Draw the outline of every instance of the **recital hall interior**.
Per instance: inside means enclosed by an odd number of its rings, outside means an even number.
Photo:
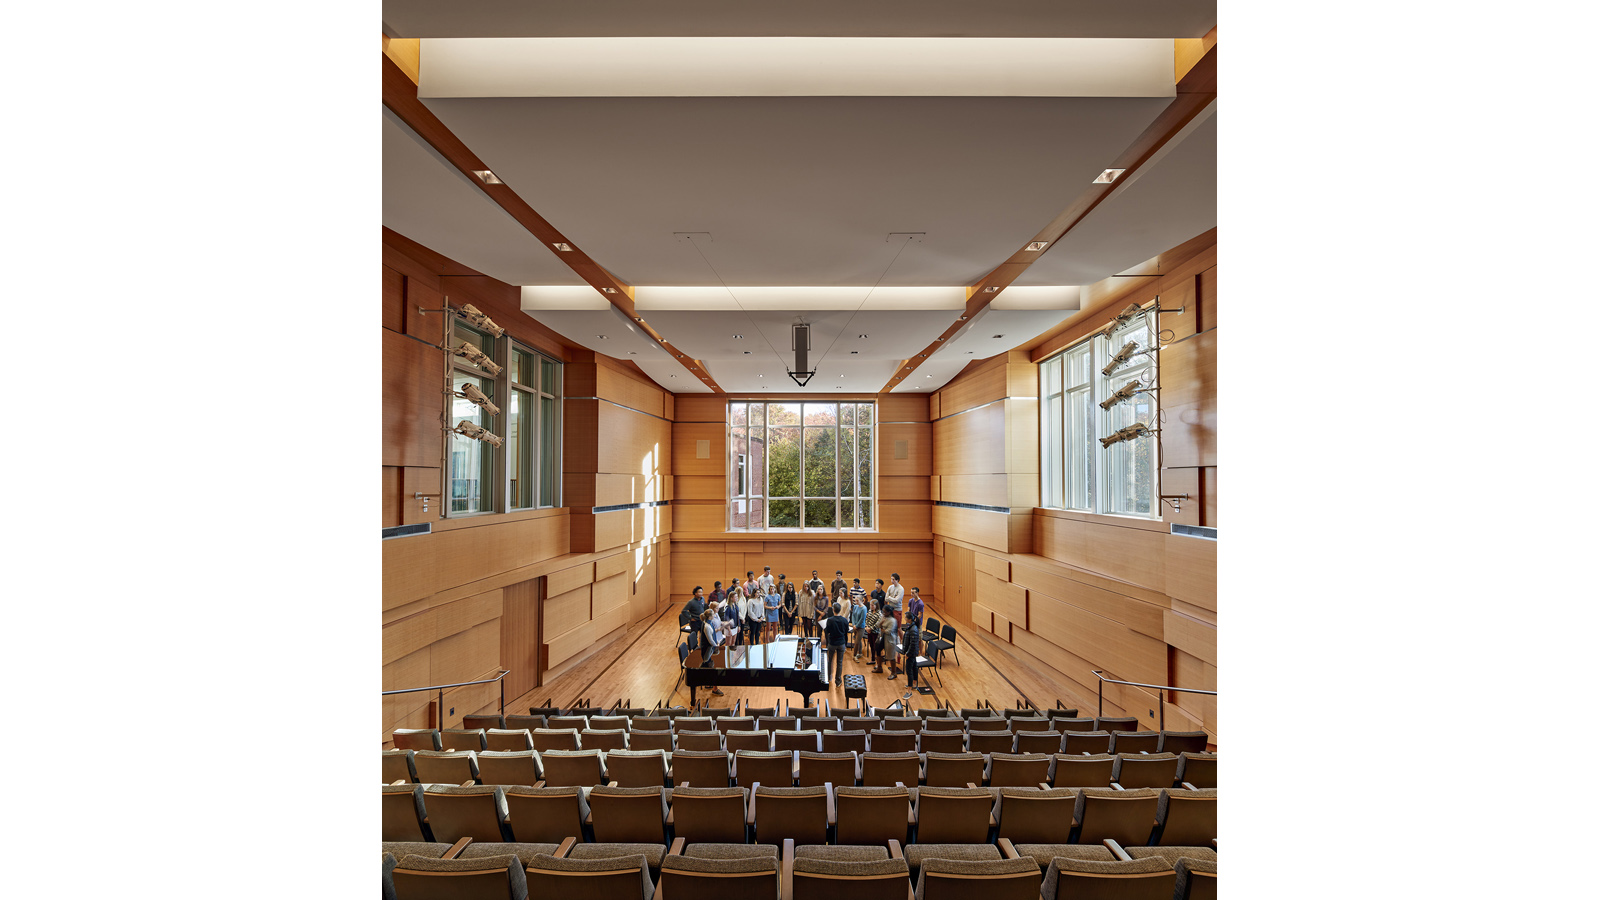
[[[382,717],[385,897],[808,897],[1210,897],[1217,893],[1217,28],[1215,3],[963,2],[436,2],[385,0],[382,55]]]

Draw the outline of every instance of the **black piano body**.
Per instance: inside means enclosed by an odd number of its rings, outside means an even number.
[[[827,690],[826,668],[820,639],[802,639],[795,640],[778,640],[771,643],[719,648],[713,654],[711,667],[700,667],[699,650],[690,655],[685,672],[685,684],[689,687],[691,706],[695,701],[695,688],[700,687],[746,686],[751,687],[776,687],[802,695],[805,707],[811,705],[811,694]],[[802,643],[810,646],[809,664],[804,668],[795,668],[797,654]]]

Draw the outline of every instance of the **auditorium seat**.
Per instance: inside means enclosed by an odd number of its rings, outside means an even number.
[[[773,733],[773,750],[798,751],[816,751],[820,749],[819,732],[812,730],[800,730],[792,731],[780,730]]]
[[[424,787],[424,804],[434,839],[441,842],[454,842],[466,837],[476,841],[508,841],[511,836],[506,826],[507,810],[501,787],[490,785],[453,785],[435,784]]]
[[[915,752],[917,748],[917,733],[910,731],[875,730],[868,733],[868,749],[873,753],[896,753]]]
[[[590,749],[606,751],[629,749],[628,731],[620,729],[608,729],[604,730],[591,728],[581,732],[580,737],[581,746],[585,749]],[[596,717],[590,721],[596,721],[601,717]]]
[[[966,734],[964,730],[942,730],[937,727],[946,723],[942,720],[935,719],[928,723],[928,727],[919,735],[918,747],[921,752],[962,753],[966,748]]]
[[[589,727],[588,717],[583,715],[561,715],[547,717],[546,728],[554,730],[571,729],[580,732]]]
[[[420,750],[414,752],[413,759],[418,781],[424,783],[460,784],[478,779],[477,755],[471,751],[434,751]]]
[[[1189,784],[1200,789],[1217,788],[1217,755],[1213,753],[1194,753],[1184,752],[1179,754],[1179,763],[1176,776],[1176,781]]]
[[[1110,735],[1110,745],[1108,753],[1118,754],[1157,753],[1162,735],[1158,732],[1128,731],[1112,731]]]
[[[695,715],[694,711],[687,707],[681,705],[672,707],[663,707],[659,706],[650,712],[650,716],[655,717],[664,717],[670,720],[678,717]]]
[[[657,872],[668,851],[668,845],[660,843],[589,842],[575,844],[570,847],[566,858],[580,860],[598,860],[640,856],[644,858],[649,872]]]
[[[653,716],[636,716],[630,717],[630,732],[651,731],[670,731],[672,722],[669,717]]]
[[[1208,742],[1208,735],[1203,731],[1180,732],[1176,731],[1162,731],[1160,745],[1155,749],[1161,752],[1182,753],[1205,753]]]
[[[757,707],[743,706],[741,715],[754,718],[758,720],[763,717],[772,717],[778,715],[777,707]]]
[[[671,777],[675,785],[690,783],[703,788],[724,787],[730,785],[730,755],[725,751],[707,751],[677,750],[671,754]]]
[[[854,786],[861,780],[861,755],[851,752],[832,752],[810,753],[802,751],[799,756],[797,785],[802,786],[816,786],[830,783],[835,786]]]
[[[1194,790],[1172,789],[1160,791],[1156,814],[1157,827],[1153,843],[1159,845],[1190,846],[1206,846],[1217,838],[1217,792],[1213,789]]]
[[[988,718],[996,715],[991,708],[981,706],[976,707],[962,708],[957,712],[961,718],[969,721],[973,718]]]
[[[881,728],[888,731],[910,731],[918,734],[922,729],[924,720],[920,717],[914,716],[887,716],[883,718]]]
[[[756,782],[776,787],[789,786],[794,782],[795,751],[786,750],[771,751],[737,751],[734,755],[732,776],[738,785],[747,788]]]
[[[1175,865],[1176,876],[1175,900],[1217,900],[1218,894],[1216,862],[1182,857]]]
[[[648,714],[648,710],[641,707],[627,707],[618,705],[607,711],[607,714],[613,716],[621,716],[631,718],[635,716],[643,716]]]
[[[746,823],[748,791],[741,787],[691,786],[675,788],[672,794],[670,815],[674,836],[691,842],[748,843]]]
[[[1095,754],[1110,753],[1111,736],[1109,732],[1099,731],[1080,732],[1076,731],[1065,731],[1063,735],[1062,753],[1070,755],[1086,753]]]
[[[1136,717],[1096,717],[1095,722],[1095,729],[1102,731],[1138,731],[1140,722]]]
[[[528,785],[543,779],[543,770],[537,754],[533,751],[495,751],[491,750],[477,755],[478,781],[486,785]]]
[[[609,715],[589,717],[589,730],[601,731],[618,730],[627,731],[631,730],[631,722],[629,716]]]
[[[716,732],[715,720],[708,716],[678,716],[672,720],[674,732],[680,735],[686,732],[697,731]]]
[[[968,735],[967,742],[967,749],[971,752],[988,754],[997,753],[1011,753],[1015,742],[1013,735],[1008,731],[987,731],[975,730]]]
[[[580,733],[578,729],[556,729],[544,728],[531,731],[531,738],[535,749],[542,753],[551,750],[577,750],[581,748]]]
[[[920,756],[914,752],[881,752],[871,751],[861,755],[861,784],[866,787],[891,787],[897,783],[912,787],[918,785],[921,779]]]
[[[655,886],[650,876],[647,859],[641,854],[600,859],[558,858],[552,855],[540,855],[527,866],[525,874],[528,892],[534,898],[581,897],[585,900],[651,900],[655,893]]]
[[[1112,781],[1112,775],[1116,758],[1109,754],[1078,755],[1056,754],[1054,764],[1054,772],[1050,783],[1055,787],[1069,787],[1073,788],[1086,787],[1109,788]]]
[[[890,839],[905,843],[911,816],[911,795],[909,789],[903,786],[871,787],[836,786],[834,790],[836,814],[835,844],[852,844],[885,845]]]
[[[530,732],[535,729],[545,727],[545,717],[539,716],[506,715],[504,729],[511,730],[526,730]]]
[[[772,749],[772,737],[770,732],[755,730],[725,731],[724,736],[725,749],[730,752],[735,752],[739,750],[749,750],[766,751]]]
[[[1217,861],[1217,852],[1209,846],[1137,846],[1125,848],[1125,853],[1132,859],[1163,858],[1175,867],[1180,859],[1193,859],[1211,862]]]
[[[534,749],[530,731],[521,729],[490,729],[485,732],[485,739],[486,749],[490,751],[524,751]]]
[[[821,734],[821,745],[824,752],[834,753],[849,751],[863,754],[867,748],[867,732],[860,730],[840,730],[838,731],[826,731]]]
[[[1061,716],[1057,717],[1053,716],[1051,720],[1053,727],[1063,732],[1092,732],[1097,731],[1094,718],[1082,718]]]
[[[805,716],[800,719],[800,730],[814,730],[819,732],[836,731],[841,728],[839,719],[834,717],[814,716]]]
[[[576,786],[557,787],[519,785],[503,787],[502,794],[506,801],[509,826],[515,841],[524,843],[535,842],[559,842],[567,837],[583,837],[589,809],[583,790]]]
[[[462,848],[456,858],[465,859],[478,859],[508,855],[515,856],[525,866],[532,862],[538,855],[555,854],[561,849],[558,843],[479,842],[473,841]]]
[[[1015,744],[1013,751],[1019,753],[1046,753],[1053,754],[1061,752],[1063,737],[1062,732],[1052,731],[1025,731],[1017,732]]]
[[[462,729],[467,730],[505,729],[506,725],[504,716],[500,714],[475,714],[473,715],[464,715],[462,721]]]
[[[946,787],[964,787],[968,784],[982,784],[984,780],[985,758],[981,753],[956,752],[950,753],[929,751],[925,753],[925,782],[927,786]]]
[[[1074,718],[1078,717],[1078,709],[1065,707],[1058,698],[1054,707],[1043,711],[1047,718],[1065,717]]]
[[[997,837],[1009,839],[1017,844],[1069,844],[1071,839],[1077,790],[1065,788],[1044,790],[1017,788],[1002,788],[999,792]]]
[[[1033,787],[1049,781],[1049,771],[1053,758],[1046,754],[1028,754],[994,753],[990,757],[986,781],[992,787]]]
[[[925,786],[919,789],[914,807],[917,826],[915,837],[915,844],[986,844],[993,821],[992,814],[995,803],[994,797],[988,789],[980,788]]]
[[[701,706],[699,710],[699,716],[710,718],[714,721],[725,716],[730,717],[734,717],[735,713],[735,707],[715,707]]]
[[[755,844],[712,842],[698,842],[681,845],[678,851],[681,856],[703,859],[721,860],[744,859],[768,859],[777,860],[779,856],[779,847],[771,844]]]
[[[906,900],[909,871],[903,858],[858,859],[842,858],[836,855],[799,855],[799,850],[790,844],[785,846],[784,869],[791,874],[792,889],[791,900]],[[819,848],[823,850],[866,850],[878,848]],[[812,851],[818,848],[802,848]]]
[[[785,840],[792,840],[801,845],[821,845],[827,842],[830,827],[833,823],[833,803],[829,786],[793,787],[771,785],[761,782],[753,786],[750,800],[749,821],[755,828],[755,840],[765,844],[781,844]]]
[[[955,713],[948,709],[939,707],[917,709],[915,712],[919,717],[926,719],[932,718],[937,719],[958,718]]]
[[[1113,770],[1114,782],[1126,788],[1171,788],[1175,783],[1178,759],[1174,754],[1162,753],[1158,754],[1118,754]]]
[[[868,731],[875,730],[881,727],[881,719],[873,716],[840,716],[840,729],[848,731],[855,730]]]
[[[757,720],[757,729],[775,732],[782,730],[798,730],[798,718],[790,716],[760,716]]]
[[[1041,872],[1030,859],[955,860],[940,858],[923,859],[915,885],[915,900],[971,900],[975,897],[985,900],[1040,900]]]
[[[589,717],[604,715],[607,711],[600,707],[594,706],[585,701],[587,705],[575,707],[568,710],[566,715]]]
[[[1005,719],[997,716],[989,717],[975,716],[965,720],[969,735],[979,732],[1010,732],[1009,722]]]
[[[1013,733],[1028,732],[1043,732],[1051,730],[1049,720],[1043,717],[1035,716],[1013,716],[1007,717]],[[1008,713],[1013,711],[1007,709]]]
[[[392,855],[397,859],[403,858],[407,855],[413,854],[430,858],[443,858],[454,848],[452,844],[440,842],[401,842],[383,841],[382,846],[382,852]],[[553,851],[556,845],[549,845]]]
[[[720,900],[775,900],[779,895],[779,861],[777,857],[751,857],[732,859],[710,859],[693,856],[669,854],[663,861],[659,889],[661,896],[679,898],[704,897]]]
[[[607,775],[613,785],[623,787],[646,787],[663,786],[667,783],[668,765],[667,752],[660,749],[643,750],[635,749],[607,752],[606,757]]]
[[[668,812],[667,791],[659,784],[653,786],[630,787],[598,786],[592,788],[589,793],[591,831],[595,842],[616,843],[641,843],[650,844],[666,842],[665,822]]]
[[[397,842],[432,842],[434,838],[428,828],[423,797],[423,787],[419,784],[391,785],[385,783],[383,787],[382,810],[382,840]]]
[[[602,752],[598,750],[549,750],[540,753],[546,785],[551,787],[574,786],[586,787],[606,783],[605,767]]]
[[[523,863],[514,855],[464,859],[437,859],[411,854],[398,861],[387,877],[398,900],[455,900],[461,897],[487,900],[525,900],[529,895]]]
[[[398,781],[408,784],[418,782],[412,756],[415,751],[400,749],[382,751],[382,779],[384,784],[391,784]]]
[[[669,753],[676,749],[675,737],[668,729],[659,731],[630,731],[629,738],[629,750],[657,750]]]
[[[1110,839],[1126,846],[1142,846],[1147,844],[1154,827],[1159,792],[1149,789],[1125,790],[1086,788],[1078,791],[1074,812],[1077,835],[1075,843],[1088,844]]]
[[[443,749],[439,734],[436,729],[395,729],[392,733],[393,749],[426,750],[434,751]]]
[[[816,717],[821,716],[821,711],[820,706],[798,707],[786,704],[785,711],[786,716],[797,718]]]
[[[745,716],[722,716],[715,720],[716,730],[724,734],[733,731],[757,731],[756,721],[753,717]]]
[[[1015,849],[1021,857],[1032,860],[1039,870],[1047,870],[1055,857],[1064,857],[1074,859],[1110,862],[1121,858],[1112,852],[1104,843],[1086,844],[1025,844],[1015,844]]]
[[[560,716],[568,714],[565,710],[558,707],[544,706],[542,707],[530,707],[529,711],[529,715],[542,717],[547,719],[552,716]]]
[[[724,739],[722,733],[712,730],[689,730],[680,732],[675,735],[675,749],[695,751],[720,751],[725,749]]]
[[[1087,897],[1115,900],[1173,900],[1177,872],[1163,859],[1099,861],[1058,857],[1052,860],[1041,884],[1041,900],[1070,900]]]

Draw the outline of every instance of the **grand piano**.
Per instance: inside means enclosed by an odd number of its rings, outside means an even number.
[[[690,688],[690,704],[694,704],[696,687],[758,686],[782,688],[802,695],[805,707],[811,705],[811,694],[827,690],[827,671],[824,658],[825,649],[819,638],[780,639],[771,643],[719,648],[713,653],[711,667],[700,667],[700,651],[692,652],[686,661],[685,684]],[[810,659],[804,668],[795,668],[801,644],[810,645]]]

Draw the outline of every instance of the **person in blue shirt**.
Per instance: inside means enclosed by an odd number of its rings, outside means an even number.
[[[858,661],[862,658],[864,645],[863,634],[866,611],[864,596],[852,597],[849,619],[851,627],[851,639],[854,650],[854,659]]]

